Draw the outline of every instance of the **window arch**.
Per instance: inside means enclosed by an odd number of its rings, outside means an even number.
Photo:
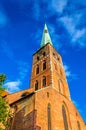
[[[51,130],[51,107],[50,103],[48,103],[47,110],[48,123],[48,130]]]
[[[46,85],[46,78],[47,77],[43,76],[43,82],[42,80],[43,83],[44,88]]]
[[[38,80],[36,80],[35,85],[35,90],[38,90]]]
[[[80,123],[81,122],[77,121],[78,130],[81,130]]]
[[[64,125],[64,130],[68,130],[69,129],[68,126],[67,116],[65,107],[64,106],[63,104],[62,107],[62,112]]]
[[[37,65],[36,70],[36,74],[39,74],[39,65]]]
[[[44,59],[43,64],[43,70],[47,69],[46,68],[46,61]]]
[[[58,80],[58,82],[59,92],[62,94],[64,94],[64,86],[62,80]]]

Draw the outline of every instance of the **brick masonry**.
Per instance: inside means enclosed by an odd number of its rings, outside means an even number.
[[[64,69],[62,62],[62,59],[59,53],[49,44],[48,44],[36,52],[33,56],[33,61],[31,79],[30,88],[28,91],[29,94],[24,97],[21,100],[21,95],[23,92],[16,93],[8,96],[9,102],[11,103],[10,99],[11,100],[16,102],[12,102],[11,109],[13,109],[14,115],[12,122],[12,125],[10,130],[65,130],[69,129],[67,130],[86,130],[86,126],[80,114],[76,108],[71,100],[70,95],[69,89],[65,74]],[[65,116],[68,127],[65,129],[65,122],[63,118],[62,107],[63,105],[65,109]],[[47,86],[43,87],[43,83],[42,79],[44,75],[46,78],[46,85]],[[38,82],[38,90],[35,91],[35,85],[36,79]],[[47,69],[43,70],[43,63],[44,59],[46,62],[46,68]],[[40,73],[36,74],[36,68],[38,64],[39,66],[39,72]],[[50,104],[50,114],[49,116],[48,109],[48,104]],[[18,98],[18,100],[15,100],[14,98],[16,94]],[[16,104],[17,108],[15,112],[14,111],[14,107]],[[29,92],[32,92],[32,88],[34,92],[31,96]],[[43,56],[43,55],[45,51],[47,55]]]

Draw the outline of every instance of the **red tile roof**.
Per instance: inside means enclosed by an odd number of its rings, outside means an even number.
[[[11,94],[7,95],[7,102],[8,100],[9,104],[12,104],[17,101],[23,98],[28,95],[29,95],[34,92],[34,89],[33,88],[29,88],[29,89],[24,90]]]

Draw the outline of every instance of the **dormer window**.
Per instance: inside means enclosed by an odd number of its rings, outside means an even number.
[[[46,61],[44,59],[43,64],[43,70],[47,69],[46,68]]]
[[[37,65],[36,70],[36,74],[39,74],[39,65]]]

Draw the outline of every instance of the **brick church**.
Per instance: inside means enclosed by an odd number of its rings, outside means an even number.
[[[13,117],[10,120],[11,126],[5,130],[86,130],[86,126],[80,114],[76,108],[71,100],[70,95],[69,89],[62,61],[61,55],[57,52],[52,43],[46,24],[45,24],[42,38],[41,45],[38,51],[33,54],[33,60],[31,78],[30,84],[30,88],[12,94],[8,94],[7,97],[8,101],[13,113]]]

